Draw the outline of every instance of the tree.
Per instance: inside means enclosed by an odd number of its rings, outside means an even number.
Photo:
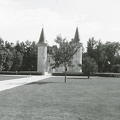
[[[4,65],[4,71],[9,71],[11,68],[13,64],[13,59],[14,57],[12,52],[8,49],[6,49],[6,56],[5,61],[3,65]]]
[[[7,41],[5,41],[4,49],[5,55],[4,64],[3,62],[4,70],[5,71],[9,71],[11,68],[13,64],[13,58],[14,58],[13,54],[14,44]]]
[[[53,68],[60,67],[58,66],[63,65],[65,70],[65,84],[66,82],[66,78],[67,66],[69,66],[69,64],[70,64],[74,54],[76,53],[80,46],[80,44],[79,43],[75,43],[72,41],[68,42],[65,38],[64,40],[60,35],[58,36],[57,37],[55,41],[58,45],[56,48],[55,46],[53,52],[52,57],[55,62],[55,65],[54,63]]]
[[[22,65],[23,56],[20,52],[16,51],[16,48],[13,52],[13,57],[14,55],[13,59],[13,63],[11,69],[12,71],[16,71],[20,70],[20,69]]]
[[[97,43],[97,42],[94,38],[93,36],[92,38],[88,40],[87,45],[87,52],[88,56],[92,57],[90,58],[95,58],[95,51]]]
[[[87,57],[85,57],[83,61],[82,70],[83,70],[83,74],[88,76],[88,80],[89,78],[89,77],[97,72],[98,68],[97,64],[96,63],[93,58]]]
[[[2,38],[0,38],[0,70],[3,70],[4,69],[4,65],[3,65],[5,61],[6,57],[6,53],[4,45],[4,42]]]
[[[98,71],[101,72],[102,72],[104,67],[105,67],[105,63],[106,63],[108,57],[107,57],[105,49],[105,45],[101,43],[103,42],[99,41],[101,40],[97,41],[96,47],[94,51],[95,51],[94,55],[94,59],[98,65]]]
[[[120,53],[119,54],[120,50],[120,43],[118,42],[106,42],[105,45],[106,55],[107,53],[108,59],[113,66],[116,60],[115,57],[116,59],[116,55],[117,57]]]
[[[31,45],[30,60],[31,58],[31,66],[30,70],[35,71],[37,70],[37,45],[34,40]]]
[[[118,42],[109,42],[109,41],[104,44],[99,40],[100,41],[97,41],[93,38],[92,38],[88,40],[87,45],[87,50],[86,55],[87,55],[95,60],[98,66],[98,72],[111,72],[112,65],[113,66],[117,64],[120,64],[120,43]]]
[[[22,67],[21,71],[22,70],[27,71],[33,71],[37,70],[37,45],[33,40],[32,44],[31,42],[27,40],[25,43],[25,48],[24,46],[25,50],[23,58]]]

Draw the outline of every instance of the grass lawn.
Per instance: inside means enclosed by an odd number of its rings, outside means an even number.
[[[88,79],[77,77],[71,77],[73,76],[67,78],[67,83],[64,83],[64,77],[53,77],[46,79],[45,80],[32,83],[22,86],[8,90],[7,90],[0,92],[0,120],[120,120],[120,78],[99,78],[95,77],[95,78]]]
[[[6,80],[17,79],[22,78],[29,77],[31,76],[19,75],[0,75],[0,81]]]

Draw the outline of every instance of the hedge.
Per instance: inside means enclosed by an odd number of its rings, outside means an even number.
[[[97,73],[96,76],[103,77],[120,77],[120,73]]]
[[[42,73],[35,71],[0,71],[0,74],[4,74],[13,75],[44,75]]]
[[[73,72],[67,72],[66,76],[67,75],[68,76],[83,76],[83,73],[77,72],[71,73]],[[52,73],[53,76],[63,76],[66,74],[64,72],[62,73]]]
[[[0,71],[0,74],[4,74],[13,75],[44,75],[42,73],[35,71]],[[120,77],[120,73],[97,73],[93,76],[106,77]],[[67,76],[86,76],[84,75],[82,74],[84,73],[77,72],[71,73],[73,72],[67,72]],[[52,73],[53,76],[63,76],[66,74],[64,73]]]
[[[120,73],[95,73],[97,74],[91,76],[105,77],[120,77]],[[67,76],[86,76],[82,73],[76,73],[78,72],[74,73],[69,73],[71,72],[67,73]],[[66,74],[64,73],[52,73],[53,76],[64,76]]]

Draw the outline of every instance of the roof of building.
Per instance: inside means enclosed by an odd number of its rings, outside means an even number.
[[[77,26],[74,38],[74,42],[79,42],[80,41],[78,28]]]
[[[45,43],[46,42],[45,39],[44,33],[44,29],[42,28],[41,34],[39,39],[38,44]]]

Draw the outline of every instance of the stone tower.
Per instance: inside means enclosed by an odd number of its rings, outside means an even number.
[[[38,56],[37,61],[37,72],[39,72],[43,74],[45,74],[46,70],[47,58],[47,44],[45,40],[43,27],[41,33],[38,44],[38,54],[37,58]]]
[[[80,44],[80,48],[77,50],[76,54],[74,54],[73,58],[72,63],[74,66],[72,70],[72,71],[77,72],[82,72],[82,70],[79,66],[79,64],[82,64],[82,43],[80,43],[80,39],[79,34],[78,28],[77,26],[74,38],[74,42],[79,42]]]

